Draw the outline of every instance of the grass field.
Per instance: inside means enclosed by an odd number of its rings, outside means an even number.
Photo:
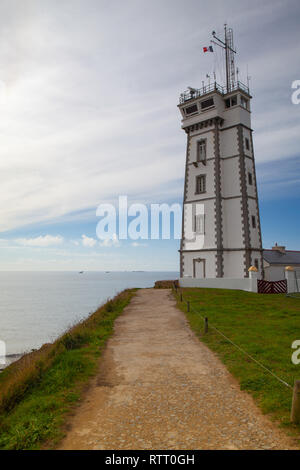
[[[300,299],[300,293],[298,292],[289,294],[288,293],[288,297]]]
[[[241,352],[211,327],[214,326],[222,332],[231,340],[286,382],[293,386],[295,378],[300,380],[300,365],[294,365],[291,361],[291,356],[294,351],[291,347],[293,340],[300,340],[300,301],[296,298],[287,297],[283,294],[275,295],[267,295],[236,291],[216,289],[182,289],[183,302],[180,301],[180,294],[177,295],[178,305],[186,314],[192,328],[195,332],[211,349],[215,351],[233,375],[239,380],[241,389],[246,390],[252,394],[264,413],[267,413],[289,431],[300,436],[300,426],[290,425],[290,417],[292,390],[280,382]],[[208,317],[209,325],[208,333],[204,334],[204,321],[202,317]],[[190,301],[190,312],[187,312],[187,306],[186,301]]]
[[[0,376],[0,449],[10,449],[21,450],[45,448],[52,448],[63,435],[63,426],[67,414],[79,399],[90,378],[97,370],[100,355],[108,338],[112,334],[114,322],[135,293],[135,288],[123,292],[108,302],[85,320],[73,327],[60,338],[52,344],[46,345],[35,353],[25,356],[19,361],[8,367]]]

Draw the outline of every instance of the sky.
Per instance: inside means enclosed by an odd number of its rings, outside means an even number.
[[[292,104],[292,82],[300,79],[300,3],[293,0],[239,1],[145,0],[0,0],[0,270],[122,270],[133,269],[177,271],[179,264],[179,240],[113,240],[107,244],[97,238],[96,229],[99,218],[95,213],[100,203],[117,203],[119,195],[127,195],[129,203],[182,203],[186,137],[181,128],[180,115],[177,107],[179,96],[189,86],[198,87],[220,62],[219,54],[203,54],[202,47],[210,44],[212,29],[221,35],[225,21],[233,28],[241,81],[246,81],[249,74],[252,99],[252,119],[263,241],[264,248],[270,248],[275,242],[300,251],[299,235],[300,169],[300,105]]]

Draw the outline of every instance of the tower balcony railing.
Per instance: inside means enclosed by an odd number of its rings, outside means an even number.
[[[191,88],[180,95],[179,103],[182,104],[190,100],[203,96],[212,92],[216,91],[223,95],[230,93],[239,89],[250,95],[249,87],[245,85],[242,82],[238,81],[230,85],[229,90],[224,86],[222,86],[215,82],[213,84],[205,85],[199,89]]]

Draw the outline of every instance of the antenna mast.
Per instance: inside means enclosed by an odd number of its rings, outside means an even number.
[[[227,29],[227,23],[224,26],[224,41],[223,41],[217,37],[215,31],[211,32],[214,39],[210,41],[216,45],[217,45],[225,50],[226,74],[226,88],[228,94],[234,87],[236,80],[235,63],[235,59],[234,55],[237,52],[234,50],[233,37],[233,32],[232,28]]]
[[[234,53],[235,55],[233,40],[233,31],[230,27],[227,31],[227,42],[228,46],[229,66],[229,78],[231,87],[234,88],[234,87],[236,80],[235,62],[235,58]]]

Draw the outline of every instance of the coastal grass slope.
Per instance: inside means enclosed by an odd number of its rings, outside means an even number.
[[[91,377],[96,373],[100,355],[108,338],[112,334],[115,319],[119,316],[135,294],[136,289],[130,289],[122,292],[114,298],[110,300],[87,318],[74,326],[53,343],[44,345],[40,350],[26,355],[3,371],[0,375],[0,449],[8,449],[21,450],[45,448],[52,448],[64,436],[63,427],[67,414],[80,398]]]
[[[291,346],[295,340],[300,340],[300,304],[299,299],[291,298],[283,294],[267,295],[222,289],[186,288],[177,292],[177,304],[185,313],[191,327],[199,338],[215,351],[232,374],[238,379],[241,389],[250,392],[265,414],[268,414],[289,432],[295,433],[300,439],[300,426],[290,424],[290,417],[292,398],[292,389],[286,386],[244,354],[213,328],[215,327],[238,346],[288,384],[293,388],[294,381],[300,379],[300,366],[292,363],[291,358],[294,351]],[[208,333],[204,335],[204,322],[203,318],[208,317]],[[187,306],[187,300],[190,304],[189,312]]]

